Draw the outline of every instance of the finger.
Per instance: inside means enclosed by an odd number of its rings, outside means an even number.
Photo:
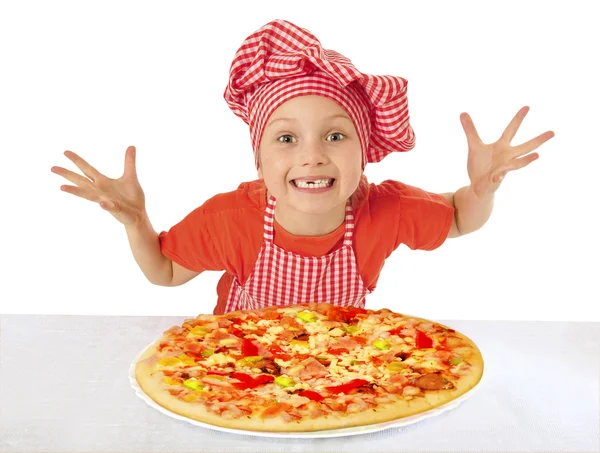
[[[136,148],[133,146],[129,146],[126,151],[125,162],[125,175],[132,176],[137,176],[136,169]]]
[[[464,131],[467,137],[469,148],[473,145],[479,145],[483,143],[477,132],[477,131],[471,118],[466,112],[462,112],[460,116],[461,123]]]
[[[82,158],[76,154],[70,151],[65,151],[64,153],[66,157],[70,159],[87,177],[94,181],[101,175],[98,171]]]
[[[508,172],[517,170],[525,167],[533,162],[539,158],[539,153],[533,153],[518,159],[511,160],[509,164],[493,172],[492,181],[497,182],[501,181]]]
[[[78,197],[86,199],[93,202],[99,202],[100,198],[96,195],[95,191],[79,187],[67,185],[63,185],[59,188],[63,191],[69,193]]]
[[[524,106],[526,107],[521,108],[514,117],[509,124],[503,133],[500,139],[501,140],[505,141],[510,144],[510,143],[516,134],[522,122],[529,110],[529,106]]]
[[[516,157],[524,155],[536,149],[544,143],[554,137],[555,135],[553,131],[548,131],[518,146],[514,148],[515,153],[514,154]]]
[[[51,171],[56,174],[63,177],[69,181],[79,186],[85,186],[86,184],[90,184],[90,180],[76,173],[61,167],[51,167]]]

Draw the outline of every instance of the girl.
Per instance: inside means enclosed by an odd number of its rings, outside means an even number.
[[[308,31],[284,20],[272,21],[248,37],[234,57],[224,98],[234,113],[248,123],[259,180],[240,184],[237,190],[212,197],[167,232],[156,233],[146,213],[144,195],[136,174],[134,146],[127,147],[124,175],[116,180],[107,178],[73,152],[64,153],[88,178],[60,167],[51,170],[76,185],[61,185],[62,190],[97,203],[124,225],[135,260],[150,282],[166,287],[184,284],[205,270],[225,270],[217,288],[218,300],[213,313],[305,302],[330,302],[338,305],[364,307],[366,295],[374,290],[385,260],[402,242],[412,249],[434,250],[448,238],[467,234],[483,226],[492,212],[494,194],[507,172],[525,167],[539,156],[531,152],[555,135],[551,130],[517,147],[509,146],[529,108],[524,106],[516,115],[497,142],[490,145],[482,143],[468,114],[461,114],[461,121],[468,140],[468,172],[471,184],[453,193],[436,194],[392,180],[370,185],[363,174],[366,163],[381,161],[388,153],[412,150],[416,141],[409,120],[406,93],[407,81],[399,77],[366,75],[358,71],[347,58],[334,51],[323,49],[319,41]]]

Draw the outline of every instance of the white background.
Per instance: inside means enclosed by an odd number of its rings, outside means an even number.
[[[0,8],[0,177],[2,258],[1,262],[0,313],[155,315],[191,316],[214,309],[219,272],[205,273],[180,288],[162,288],[148,283],[131,255],[123,226],[97,205],[58,190],[64,180],[49,171],[55,165],[76,169],[62,153],[72,149],[109,177],[122,175],[125,148],[136,145],[139,178],[145,191],[149,215],[156,231],[167,230],[208,198],[256,177],[247,126],[230,111],[222,98],[232,57],[247,36],[274,18],[287,19],[314,33],[324,46],[348,56],[362,73],[400,75],[408,80],[409,108],[418,143],[411,152],[388,156],[382,163],[367,165],[366,176],[374,183],[393,178],[435,192],[454,191],[468,183],[466,168],[467,147],[459,116],[464,110],[471,115],[484,142],[496,141],[517,111],[526,104],[531,108],[512,144],[520,144],[550,129],[557,135],[539,149],[540,159],[524,169],[508,175],[498,192],[492,218],[480,231],[449,241],[433,252],[412,251],[402,245],[387,261],[367,308],[383,307],[434,319],[520,319],[599,321],[598,202],[600,95],[597,45],[600,35],[590,2],[389,2],[304,1],[221,2],[218,6],[202,2],[3,2]]]

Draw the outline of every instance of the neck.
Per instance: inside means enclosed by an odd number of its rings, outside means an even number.
[[[275,211],[275,219],[281,227],[291,234],[297,236],[320,236],[328,234],[334,231],[344,222],[345,216],[345,203],[326,214],[305,214],[276,204]]]

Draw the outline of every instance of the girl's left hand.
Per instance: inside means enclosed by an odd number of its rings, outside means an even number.
[[[538,153],[528,154],[554,136],[554,131],[548,131],[531,140],[514,147],[510,144],[528,111],[529,107],[522,107],[507,127],[499,140],[491,144],[484,144],[481,140],[469,115],[465,112],[460,115],[462,125],[467,137],[468,147],[468,157],[467,168],[472,190],[478,198],[485,198],[491,196],[497,190],[505,175],[510,171],[517,170],[528,165],[539,157]]]

